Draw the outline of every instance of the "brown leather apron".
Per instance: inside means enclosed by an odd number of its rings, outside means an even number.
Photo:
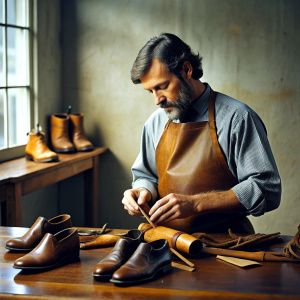
[[[158,174],[158,191],[160,199],[171,193],[189,195],[214,191],[223,191],[231,189],[237,182],[236,178],[232,175],[219,145],[217,138],[215,123],[215,93],[211,90],[208,113],[209,121],[202,122],[182,123],[176,123],[169,121],[166,125],[156,150],[156,162]],[[165,226],[186,232],[227,232],[229,227],[233,230],[243,226],[243,222],[248,219],[241,215],[225,213],[209,214],[195,215],[191,217],[183,219],[179,219],[169,222],[163,224]],[[240,232],[249,231],[240,228]]]

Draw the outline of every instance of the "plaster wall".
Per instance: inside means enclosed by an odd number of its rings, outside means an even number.
[[[178,35],[203,57],[204,76],[202,80],[209,83],[214,89],[243,101],[255,110],[263,119],[268,131],[269,138],[282,180],[283,192],[280,208],[261,217],[251,219],[257,232],[271,233],[279,231],[284,234],[294,235],[299,224],[300,199],[299,186],[300,178],[299,169],[300,165],[299,142],[300,116],[299,56],[300,50],[300,2],[291,0],[254,0],[250,1],[238,0],[155,0],[151,1],[131,0],[62,0],[62,8],[62,100],[60,109],[65,110],[71,104],[74,111],[84,112],[85,118],[85,128],[88,136],[95,146],[107,146],[110,150],[100,161],[100,225],[107,222],[113,228],[125,228],[134,227],[142,221],[138,218],[129,217],[124,210],[121,201],[124,190],[130,188],[132,178],[130,169],[139,151],[140,136],[143,124],[150,114],[156,109],[152,97],[145,92],[142,86],[134,86],[130,80],[130,69],[139,50],[149,38],[162,32],[170,32]],[[73,206],[82,205],[74,196]],[[67,189],[64,193],[68,197]]]

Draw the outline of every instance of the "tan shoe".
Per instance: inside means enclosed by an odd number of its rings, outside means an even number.
[[[29,134],[29,140],[27,146],[26,144],[25,152],[25,156],[27,160],[32,160],[39,163],[48,162],[58,161],[58,155],[54,152],[50,150],[46,144],[45,139],[45,135],[43,132],[32,130]]]
[[[70,125],[71,127],[71,133],[73,144],[74,144],[77,151],[89,151],[93,150],[93,146],[91,142],[87,139],[84,128],[83,123],[83,121],[84,117],[82,113],[78,113],[74,114],[69,114],[71,123]]]
[[[51,138],[52,146],[55,152],[60,153],[71,153],[75,151],[74,145],[72,143],[69,136],[69,115],[64,113],[58,113],[60,114],[55,114],[51,116]]]

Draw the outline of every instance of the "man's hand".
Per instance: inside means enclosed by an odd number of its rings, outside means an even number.
[[[227,191],[212,192],[193,195],[184,195],[172,193],[157,201],[149,211],[150,219],[153,223],[158,224],[162,222],[167,222],[176,219],[180,219],[189,217],[195,214],[204,213],[232,213],[245,212],[246,208],[242,205],[232,189]]]
[[[196,200],[194,196],[183,195],[171,193],[158,201],[153,206],[149,211],[150,219],[153,223],[158,224],[162,222],[167,222],[175,219],[179,219],[186,218],[197,213],[196,207],[198,202]]]
[[[140,205],[143,210],[147,213],[149,213],[150,208],[148,202],[151,201],[152,196],[150,192],[146,189],[140,188],[142,189],[131,189],[127,190],[124,192],[124,196],[122,200],[122,204],[124,205],[124,209],[127,210],[130,215],[138,216],[142,216],[142,214],[139,209],[137,205],[137,203]]]

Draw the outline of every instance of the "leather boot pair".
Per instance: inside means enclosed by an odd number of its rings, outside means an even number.
[[[71,114],[67,113],[59,113],[51,116],[51,140],[54,151],[60,153],[71,153],[76,151],[89,151],[93,150],[93,146],[91,142],[87,139],[84,128],[83,123],[83,119],[84,117],[82,113]]]
[[[44,236],[48,233],[55,234],[59,232],[64,229],[72,227],[72,224],[70,215],[64,214],[55,217],[47,221],[44,217],[39,217],[27,232],[26,234],[21,237],[17,237],[9,240],[6,244],[6,249],[16,252],[28,252],[32,250],[40,243]]]
[[[79,237],[77,228],[67,228],[55,234],[46,233],[40,243],[32,251],[20,258],[15,261],[13,267],[18,269],[27,270],[44,270],[56,267],[60,264],[72,260],[79,258],[80,246]]]
[[[25,151],[25,156],[27,160],[32,160],[39,163],[48,162],[53,162],[58,161],[58,155],[54,152],[50,150],[46,144],[45,138],[45,134],[44,133],[37,130],[37,131],[33,129],[30,133],[28,133],[29,136],[29,140],[26,146]]]
[[[110,254],[99,262],[94,269],[93,276],[99,279],[107,279],[111,278],[110,281],[116,284],[130,284],[128,285],[139,283],[153,279],[158,273],[162,272],[164,273],[171,270],[171,252],[169,246],[168,241],[164,239],[158,240],[148,243],[142,242],[142,232],[137,230],[128,232],[128,237],[122,238],[117,242]]]

